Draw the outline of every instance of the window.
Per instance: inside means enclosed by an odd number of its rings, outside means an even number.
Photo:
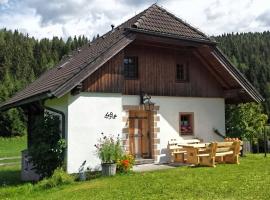
[[[138,57],[125,57],[124,60],[124,77],[127,79],[137,79],[138,77]]]
[[[179,126],[180,134],[183,135],[193,135],[194,127],[194,117],[193,113],[180,113],[180,128]]]
[[[188,64],[177,64],[176,67],[176,81],[183,82],[188,81]]]

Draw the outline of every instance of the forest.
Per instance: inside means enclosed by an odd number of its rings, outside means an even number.
[[[54,37],[51,39],[45,39],[38,40],[34,38],[16,31],[10,31],[3,28],[0,32],[0,103],[3,102],[15,93],[37,78],[48,69],[52,67],[61,60],[63,56],[85,44],[89,41],[87,37],[82,36],[71,38],[70,36],[65,42],[62,38]],[[269,115],[270,111],[270,31],[259,33],[238,33],[224,34],[219,36],[213,37],[219,44],[218,45],[231,61],[247,78],[258,90],[262,94],[266,100],[262,105],[264,112]],[[8,111],[0,112],[0,136],[17,136],[24,135],[26,131],[25,124],[25,120],[21,109],[11,109]]]
[[[72,38],[70,36],[65,42],[62,38],[54,37],[50,39],[45,38],[40,40],[34,38],[16,31],[10,31],[3,28],[0,32],[0,103],[4,102],[7,99],[33,81],[50,68],[59,62],[63,56],[85,44],[89,41],[85,36],[81,36]],[[0,113],[0,136],[18,136],[26,134],[25,120],[21,110],[19,109],[10,109],[9,111]]]

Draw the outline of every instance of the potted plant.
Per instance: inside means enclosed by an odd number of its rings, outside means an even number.
[[[116,174],[116,163],[119,158],[121,158],[121,157],[123,153],[122,149],[120,145],[120,142],[119,135],[116,139],[112,136],[106,136],[102,133],[101,132],[102,136],[98,141],[98,145],[97,143],[95,146],[97,149],[97,154],[101,161],[102,171],[102,175],[107,176],[112,176]]]

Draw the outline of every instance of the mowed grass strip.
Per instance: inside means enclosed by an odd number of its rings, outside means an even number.
[[[261,155],[249,155],[245,158],[241,158],[241,165],[225,164],[219,164],[216,168],[200,167],[195,168],[187,167],[182,167],[166,170],[141,173],[135,173],[124,175],[118,175],[114,177],[102,178],[92,180],[84,182],[76,182],[73,184],[59,187],[47,190],[41,189],[30,183],[26,183],[15,186],[7,186],[0,188],[0,199],[92,199],[155,199],[236,199],[270,199],[270,158],[265,158]],[[8,174],[13,178],[15,175]],[[12,168],[17,174],[16,169]]]
[[[0,158],[7,157],[21,156],[21,151],[25,149],[26,149],[26,142],[27,144],[26,136],[22,136],[24,137],[18,137],[8,138],[0,137]]]
[[[0,160],[0,166],[1,164],[12,163],[17,163],[17,164],[21,162],[21,158],[17,158],[13,159],[6,159]]]

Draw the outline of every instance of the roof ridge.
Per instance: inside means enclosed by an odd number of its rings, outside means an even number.
[[[143,18],[148,16],[152,10],[154,6],[157,6],[157,4],[155,3],[153,4],[149,7],[142,11],[141,13],[144,13],[136,20],[137,21],[133,23],[133,27],[134,26],[137,28],[143,20]]]
[[[194,31],[210,40],[211,40],[206,34],[194,27],[190,24],[186,22],[180,18],[170,12],[156,4],[154,4],[158,9],[164,12],[168,15],[174,18],[178,21],[182,23]]]

